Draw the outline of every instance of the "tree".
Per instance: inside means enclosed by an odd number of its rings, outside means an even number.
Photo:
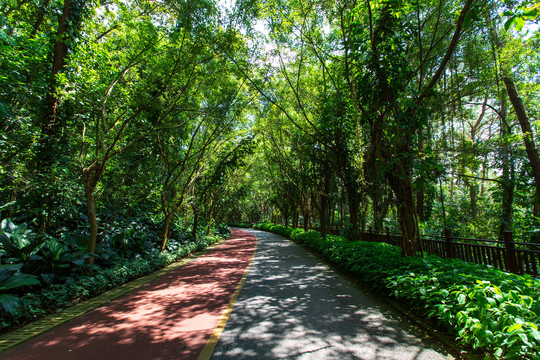
[[[356,10],[359,15],[362,8],[367,19],[360,17],[354,19],[345,37],[349,38],[351,63],[346,65],[349,69],[347,84],[356,84],[349,90],[363,122],[378,166],[383,167],[385,176],[396,197],[399,221],[402,233],[402,254],[407,255],[414,255],[421,247],[412,176],[414,142],[421,129],[425,127],[429,103],[436,95],[436,87],[447,67],[460,39],[466,17],[472,5],[472,1],[466,1],[462,7],[455,25],[441,34],[439,27],[440,18],[450,15],[447,9],[430,3],[423,5],[404,2],[392,2],[384,3],[376,7],[369,2]],[[418,47],[413,43],[407,41],[407,32],[413,33],[420,43]],[[411,15],[417,13],[418,21],[410,21],[402,16],[403,13]],[[364,20],[366,25],[364,31],[357,35],[351,30],[361,27]],[[446,42],[446,49],[438,54],[438,50]],[[433,23],[433,31],[429,32],[428,24]],[[414,66],[407,57],[414,59]],[[431,17],[433,10],[437,16]],[[354,47],[362,50],[353,51]]]
[[[231,36],[223,36],[204,26],[201,15],[217,16],[210,3],[202,2],[196,6],[175,8],[176,4],[171,4],[172,8],[162,8],[149,3],[138,5],[120,4],[118,11],[104,11],[95,22],[87,24],[87,35],[96,41],[87,41],[72,58],[72,64],[77,64],[78,71],[71,73],[66,86],[66,96],[73,92],[81,100],[78,115],[80,153],[79,157],[90,226],[90,235],[88,250],[91,254],[95,249],[98,228],[94,193],[110,161],[126,151],[142,140],[159,131],[185,127],[191,116],[183,116],[191,110],[186,99],[196,94],[197,83],[202,66],[215,57],[219,41],[227,42]]]

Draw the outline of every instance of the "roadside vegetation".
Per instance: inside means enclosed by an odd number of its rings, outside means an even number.
[[[457,237],[496,240],[511,232],[517,249],[524,242],[540,247],[540,82],[540,3],[536,0],[383,0],[379,1],[261,0],[120,0],[94,1],[4,0],[0,5],[0,313],[3,327],[13,326],[104,289],[215,241],[221,223],[248,225],[258,221],[319,230],[332,242],[305,241],[328,252],[327,256],[354,272],[358,265],[348,264],[349,244],[326,235],[327,229],[338,227],[353,240],[363,231],[401,233],[400,251],[388,247],[385,267],[402,266],[401,273],[382,273],[381,287],[401,299],[426,297],[427,312],[452,328],[460,327],[462,341],[483,349],[493,343],[493,354],[521,354],[538,343],[532,314],[537,298],[514,287],[520,277],[505,282],[457,275],[434,277],[429,271],[447,273],[444,263],[414,256],[422,250],[422,234],[441,235],[446,231]],[[436,298],[446,304],[439,308],[427,300]],[[469,309],[467,298],[479,302]]]
[[[98,295],[103,292],[121,285],[159,269],[188,255],[201,250],[218,241],[229,236],[231,230],[225,225],[212,227],[210,231],[205,227],[201,227],[194,238],[189,232],[175,228],[165,250],[160,252],[161,243],[157,226],[129,221],[118,222],[113,225],[117,229],[98,244],[95,253],[89,254],[84,247],[78,245],[76,234],[63,233],[63,238],[57,239],[47,236],[40,236],[27,229],[26,224],[16,225],[4,219],[0,233],[0,242],[2,246],[0,258],[4,262],[0,267],[0,332],[15,328]],[[92,265],[84,261],[94,255],[95,261]],[[86,237],[80,236],[78,241],[85,241]]]
[[[418,316],[433,320],[443,329],[458,339],[461,344],[488,358],[521,359],[537,359],[540,355],[540,280],[527,275],[523,276],[507,273],[455,259],[442,259],[434,256],[416,257],[405,257],[400,255],[400,248],[388,244],[350,240],[330,234],[325,241],[319,232],[312,230],[295,229],[269,223],[254,224],[255,229],[270,231],[292,239],[316,251],[342,270],[346,271],[378,293],[398,300]]]

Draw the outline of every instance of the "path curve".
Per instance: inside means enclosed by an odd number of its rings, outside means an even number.
[[[146,284],[134,291],[86,314],[61,325],[14,348],[0,354],[1,360],[62,360],[66,359],[81,360],[128,360],[146,359],[150,360],[197,359],[218,323],[253,256],[256,245],[256,237],[244,231],[233,229],[230,239],[184,266]]]

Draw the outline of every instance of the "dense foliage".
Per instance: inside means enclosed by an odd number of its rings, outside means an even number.
[[[260,17],[268,32],[266,52],[268,59],[263,71],[271,83],[270,88],[259,85],[254,69],[252,85],[262,94],[263,116],[258,119],[257,128],[262,135],[260,153],[245,182],[258,198],[242,205],[243,220],[268,221],[324,231],[331,225],[350,230],[371,228],[376,231],[401,232],[405,237],[402,248],[407,255],[419,246],[419,233],[441,235],[446,227],[459,237],[498,239],[504,231],[513,231],[516,241],[537,242],[540,226],[540,158],[538,154],[538,78],[539,60],[538,3],[533,1],[478,2],[466,1],[350,1],[324,2],[304,0],[300,1],[264,1],[269,7],[260,8]],[[252,180],[262,175],[266,180],[262,186]]]
[[[241,13],[228,13],[212,1],[168,2],[112,0],[106,1],[3,1],[0,7],[0,180],[0,301],[4,324],[17,324],[40,309],[42,300],[32,300],[23,294],[36,291],[53,292],[58,305],[79,299],[78,291],[88,292],[88,279],[101,278],[103,271],[130,264],[148,272],[168,259],[200,247],[220,228],[225,216],[220,195],[254,149],[254,138],[246,124],[254,103],[252,94],[239,70],[227,56],[245,57],[249,51],[237,25],[245,22]],[[111,277],[106,285],[92,287],[98,292],[119,282]],[[42,311],[52,311],[57,305],[45,304]],[[143,257],[151,265],[140,265]]]
[[[96,261],[93,265],[85,264],[84,259],[90,256],[74,243],[68,244],[66,239],[49,239],[45,242],[27,230],[25,225],[17,226],[4,220],[4,225],[10,225],[13,230],[9,233],[2,231],[0,240],[18,235],[17,244],[26,246],[19,247],[13,246],[13,252],[2,251],[2,258],[7,264],[1,265],[0,300],[4,308],[0,310],[0,331],[18,326],[100,294],[105,291],[161,268],[187,255],[203,249],[221,239],[229,236],[230,230],[225,226],[219,226],[212,229],[212,233],[208,235],[206,227],[201,227],[196,238],[192,237],[190,233],[179,230],[175,233],[164,251],[159,251],[160,241],[157,231],[147,224],[128,223],[114,224],[119,227],[111,231],[112,235],[99,244],[95,253]],[[17,254],[26,258],[27,262],[13,258]]]
[[[129,261],[157,258],[189,241],[212,235],[220,223],[250,224],[258,220],[284,224],[283,235],[290,235],[286,226],[321,229],[324,238],[329,227],[338,227],[354,239],[362,228],[399,230],[403,236],[401,254],[414,256],[421,248],[420,232],[439,234],[447,227],[457,236],[495,238],[511,230],[516,241],[535,242],[540,237],[539,74],[539,5],[537,1],[409,0],[351,1],[287,0],[142,0],[78,1],[4,0],[0,5],[0,220],[0,302],[6,317],[25,312],[19,298],[30,289],[63,287]],[[450,319],[465,324],[463,337],[474,335],[482,343],[499,336],[488,326],[479,338],[474,325],[456,314]],[[484,294],[495,292],[490,279],[490,284],[472,284]],[[395,280],[397,284],[424,282],[415,276]],[[501,349],[512,352],[508,342]]]
[[[457,337],[461,343],[483,352],[489,357],[511,359],[534,359],[539,357],[540,341],[540,280],[525,276],[511,274],[454,259],[441,259],[433,256],[419,257],[401,257],[399,248],[388,244],[348,240],[337,236],[330,236],[324,241],[319,231],[288,228],[270,223],[259,223],[255,228],[274,232],[291,238],[320,253],[332,263],[351,274],[378,292],[395,298],[405,303],[413,311],[422,316],[434,319],[449,332]]]

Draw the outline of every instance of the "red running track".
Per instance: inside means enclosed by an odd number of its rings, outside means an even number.
[[[0,355],[1,360],[15,359],[20,360],[60,360],[67,359],[80,360],[93,359],[106,360],[110,359],[121,360],[150,359],[148,360],[196,359],[205,345],[221,317],[254,253],[256,244],[255,236],[244,231],[233,229],[230,239],[197,259],[159,278],[144,285],[138,289],[30,340]]]

